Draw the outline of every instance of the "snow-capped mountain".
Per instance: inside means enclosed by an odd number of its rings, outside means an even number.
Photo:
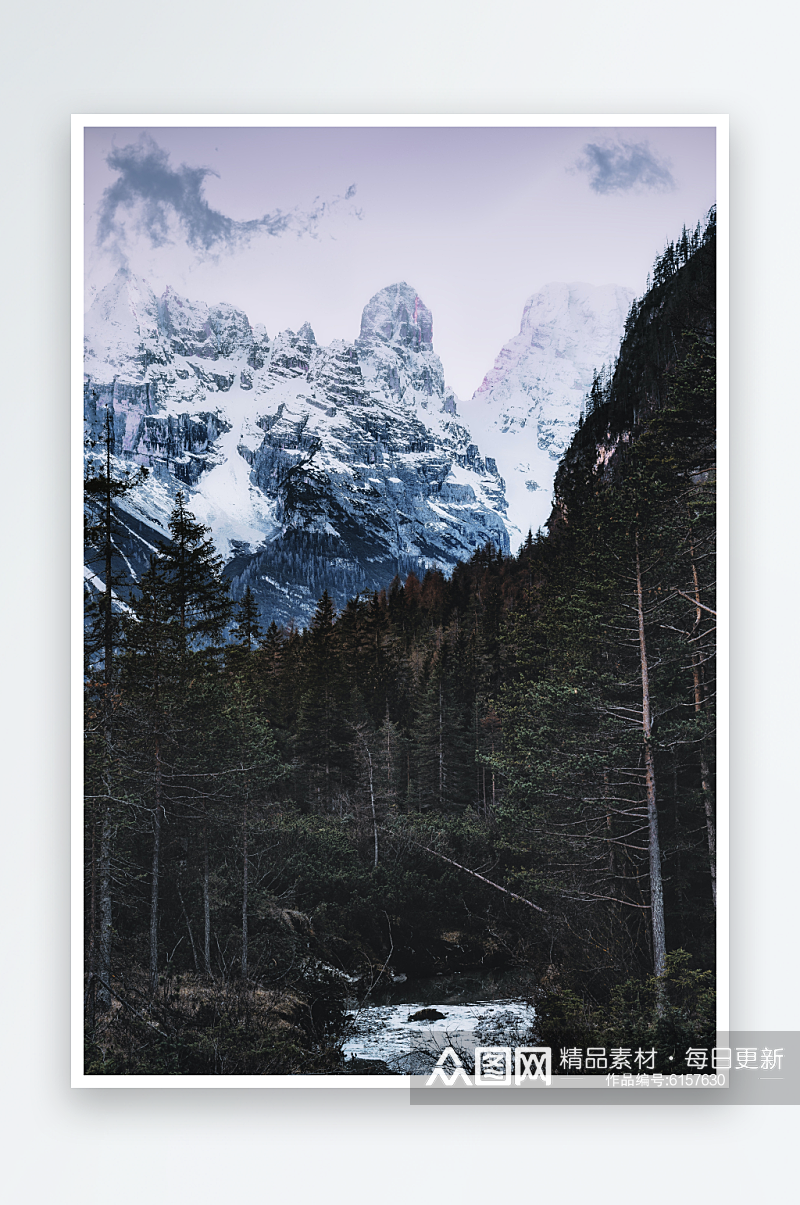
[[[380,291],[365,306],[359,339],[319,347],[309,325],[271,337],[231,305],[192,302],[169,289],[158,299],[146,282],[122,269],[94,300],[85,323],[85,416],[88,434],[101,439],[106,413],[112,414],[115,458],[149,467],[150,479],[118,504],[127,534],[118,551],[133,578],[145,567],[157,539],[163,537],[177,488],[187,491],[190,511],[210,526],[238,598],[248,584],[259,601],[264,619],[306,622],[324,588],[341,604],[355,593],[386,585],[394,575],[440,566],[445,571],[488,541],[508,551],[503,481],[493,461],[482,454],[461,421],[432,344],[432,316],[414,290],[403,282]]]
[[[634,293],[620,285],[550,284],[529,298],[524,307],[519,334],[505,344],[472,400],[459,403],[459,408],[484,454],[491,456],[505,482],[508,527],[513,551],[518,547],[531,528],[534,533],[550,516],[555,469],[577,426],[584,397],[591,386],[594,370],[611,364],[618,353],[625,322]]]

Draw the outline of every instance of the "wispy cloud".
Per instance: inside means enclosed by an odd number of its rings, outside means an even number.
[[[653,151],[648,142],[632,143],[620,140],[585,144],[581,157],[574,166],[589,176],[589,185],[596,193],[603,194],[649,190],[662,192],[673,191],[677,186],[670,169],[670,161],[661,158]]]
[[[129,219],[138,235],[146,238],[152,247],[161,247],[182,240],[200,257],[233,251],[242,247],[259,235],[279,236],[289,233],[316,238],[323,220],[352,200],[357,188],[353,183],[343,195],[324,200],[317,197],[308,210],[277,210],[248,221],[236,220],[210,206],[204,194],[206,177],[220,174],[210,167],[173,166],[169,155],[150,135],[142,134],[137,142],[113,149],[106,157],[108,166],[120,175],[104,192],[99,206],[96,239],[98,246],[125,258]],[[360,217],[361,212],[351,205],[351,216]]]

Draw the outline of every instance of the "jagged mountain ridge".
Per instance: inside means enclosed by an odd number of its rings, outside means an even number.
[[[513,549],[517,548],[531,528],[534,532],[546,523],[551,511],[553,483],[558,465],[578,425],[584,399],[592,384],[593,372],[613,363],[618,352],[634,293],[619,285],[597,286],[576,282],[568,284],[551,283],[525,301],[519,333],[505,344],[471,401],[459,403],[461,411],[484,452],[493,458],[504,480],[508,504],[507,521]]]
[[[508,552],[503,482],[492,459],[483,457],[458,417],[455,396],[445,386],[442,364],[432,347],[432,316],[414,290],[403,282],[378,292],[364,309],[359,339],[319,348],[309,325],[271,337],[233,306],[192,302],[169,289],[158,299],[145,281],[122,269],[95,299],[87,315],[85,333],[85,418],[89,437],[101,438],[106,412],[112,416],[115,458],[148,466],[149,482],[118,504],[124,533],[118,551],[131,580],[141,573],[165,527],[177,488],[187,490],[190,509],[210,526],[237,598],[249,584],[266,619],[304,624],[325,588],[341,606],[353,594],[385,585],[395,575],[437,566],[445,571],[488,541]]]

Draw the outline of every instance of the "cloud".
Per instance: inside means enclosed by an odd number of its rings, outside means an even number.
[[[575,166],[580,171],[588,173],[590,187],[596,192],[602,194],[650,190],[662,192],[671,191],[677,187],[670,170],[670,162],[659,157],[646,142],[635,143],[607,141],[603,143],[590,143],[583,147],[583,154]]]
[[[356,185],[351,185],[344,195],[327,200],[316,198],[309,210],[275,211],[248,221],[236,220],[211,207],[204,195],[205,178],[220,175],[209,167],[172,166],[169,153],[159,146],[152,137],[144,132],[137,142],[113,149],[105,158],[109,167],[120,175],[104,192],[99,206],[96,239],[98,245],[125,258],[124,247],[128,240],[125,216],[133,216],[137,230],[154,248],[172,244],[181,239],[200,257],[235,251],[260,235],[277,236],[292,233],[316,238],[321,222],[355,195]],[[362,217],[353,205],[349,211],[353,217]]]

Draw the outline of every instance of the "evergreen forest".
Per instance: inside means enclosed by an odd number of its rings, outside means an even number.
[[[669,1050],[713,1042],[716,890],[715,753],[715,218],[669,244],[630,313],[617,363],[597,373],[579,427],[560,466],[550,527],[510,557],[487,545],[446,577],[436,568],[350,600],[339,613],[325,594],[305,629],[263,623],[249,590],[235,599],[210,535],[178,491],[166,540],[131,593],[114,590],[114,541],[124,496],[138,488],[142,470],[120,473],[110,432],[90,457],[85,483],[87,552],[107,588],[88,595],[85,685],[85,1064],[88,1074],[342,1074],[369,1069],[344,1059],[349,1008],[390,997],[393,984],[463,971],[505,977],[536,1008],[536,1039],[556,1046],[648,1042]]]

